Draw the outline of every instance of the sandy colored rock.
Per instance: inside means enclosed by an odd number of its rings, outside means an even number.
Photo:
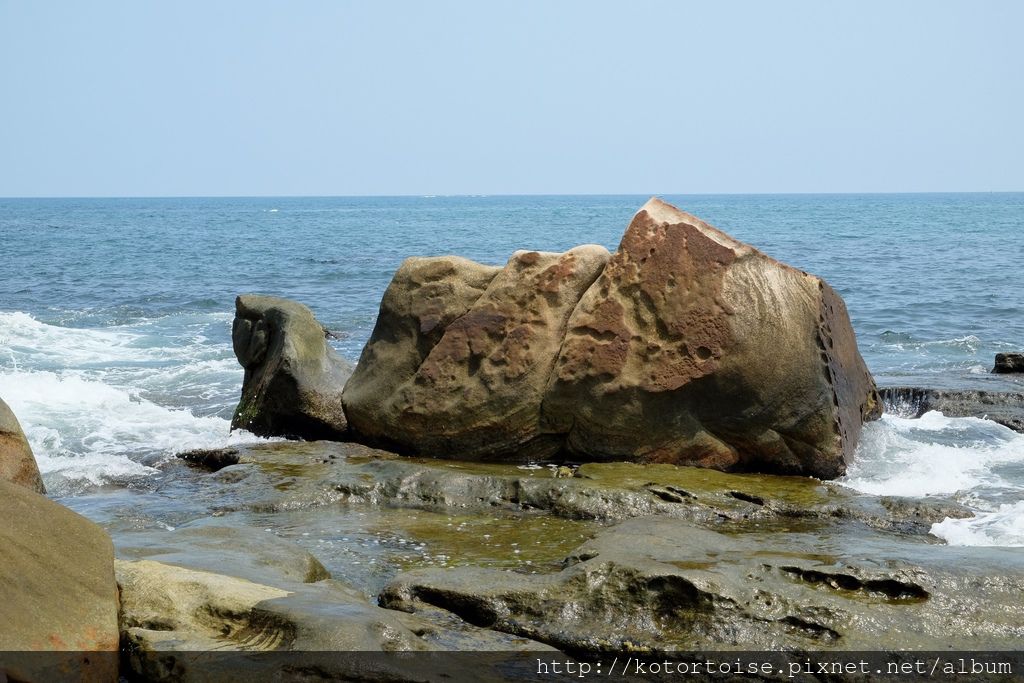
[[[653,198],[637,213],[599,280],[586,292],[573,313],[543,407],[545,431],[567,434],[566,449],[579,458],[691,464],[728,470],[750,470],[835,477],[843,473],[856,445],[862,421],[880,416],[881,408],[872,380],[857,349],[854,334],[842,299],[821,279],[785,265],[664,202]]]
[[[241,398],[232,420],[232,429],[242,428],[262,436],[282,436],[308,439],[344,437],[347,427],[341,395],[342,388],[351,371],[349,366],[327,343],[325,330],[306,306],[286,299],[254,295],[243,295],[236,298],[236,313],[232,331],[233,347],[239,362],[245,369]]]
[[[383,297],[375,327],[354,371],[344,388],[343,396],[348,419],[353,429],[363,438],[388,442],[390,435],[387,426],[379,421],[385,406],[398,388],[411,380],[426,357],[441,339],[447,326],[469,311],[501,269],[453,256],[424,258],[412,257],[405,260],[396,272]]]
[[[382,404],[372,420],[376,428],[405,450],[437,457],[473,458],[534,458],[550,456],[561,448],[561,438],[543,435],[540,426],[540,405],[564,334],[566,323],[579,298],[600,273],[609,256],[604,247],[585,245],[561,254],[526,251],[516,252],[464,315],[452,320],[412,373]],[[356,408],[350,392],[345,393],[350,414]]]
[[[45,490],[39,470],[30,446],[14,413],[4,401],[0,398],[0,480],[9,481],[23,486],[43,495]]]
[[[117,680],[117,658],[89,655],[96,651],[114,653],[118,648],[118,592],[114,577],[112,542],[101,528],[77,514],[19,485],[0,480],[0,547],[3,551],[0,572],[0,652],[62,651],[68,654],[63,658],[25,658],[26,666],[59,665],[66,671],[80,672],[83,680]],[[16,663],[7,670],[13,680],[47,680],[39,669],[19,671]]]

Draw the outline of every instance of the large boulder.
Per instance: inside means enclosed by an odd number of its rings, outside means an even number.
[[[24,486],[42,495],[45,490],[38,467],[29,444],[15,415],[4,401],[0,398],[0,479]]]
[[[286,299],[255,295],[243,295],[236,298],[236,313],[232,331],[233,347],[239,362],[245,369],[241,398],[232,420],[232,429],[241,428],[262,436],[282,436],[308,439],[343,438],[348,428],[342,404],[341,390],[352,369],[326,342],[327,333],[308,307]]]
[[[561,254],[517,251],[465,313],[450,322],[418,363],[388,368],[393,389],[367,420],[405,450],[440,457],[543,457],[559,451],[562,439],[541,433],[540,406],[573,308],[607,263],[608,253],[602,246],[585,245]],[[364,357],[351,380],[358,389],[362,374],[383,370]],[[352,416],[363,408],[358,392],[346,390],[346,407]],[[377,327],[369,345],[374,347],[390,336],[387,327]],[[381,315],[387,320],[396,316],[392,311]],[[392,294],[385,302],[398,298]]]
[[[388,428],[393,421],[381,422],[385,407],[399,388],[411,379],[432,349],[437,345],[448,326],[469,311],[501,269],[453,256],[427,258],[413,257],[406,259],[396,272],[383,297],[373,334],[363,350],[355,371],[344,388],[343,396],[346,406],[346,414],[352,429],[364,439],[380,442],[389,442],[393,435]]]
[[[54,669],[66,676],[73,671],[77,680],[117,680],[118,620],[118,590],[115,582],[113,545],[106,533],[98,526],[75,513],[21,486],[0,480],[0,544],[3,559],[0,569],[0,653],[48,652],[57,654],[17,658],[3,662],[0,668],[13,680],[56,680]],[[97,656],[95,652],[107,652],[112,656]]]
[[[857,349],[854,333],[841,297],[820,278],[785,265],[664,202],[653,198],[637,213],[607,267],[573,312],[543,407],[545,430],[567,434],[566,449],[578,458],[692,464],[728,470],[755,470],[831,478],[841,475],[853,454],[863,420],[878,418],[882,410],[873,381]]]

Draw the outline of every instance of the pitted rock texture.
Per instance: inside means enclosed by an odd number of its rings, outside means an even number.
[[[390,432],[380,418],[386,404],[397,390],[411,379],[432,349],[437,345],[448,326],[469,311],[501,269],[453,256],[427,258],[413,257],[405,260],[396,272],[382,300],[373,334],[363,350],[355,371],[344,388],[343,397],[348,418],[353,430],[364,438],[382,442],[390,441]]]
[[[388,439],[406,451],[438,457],[511,458],[522,456],[529,458],[546,457],[560,450],[560,439],[543,436],[540,426],[540,405],[565,332],[565,325],[581,295],[597,279],[609,256],[604,247],[585,245],[561,254],[517,251],[465,313],[446,326],[441,337],[410,375],[380,405],[372,420]],[[346,390],[346,405],[351,415],[361,410],[360,396]],[[359,384],[364,367],[370,366],[360,362],[352,381]],[[381,336],[376,329],[369,345]]]
[[[245,368],[241,399],[232,420],[232,429],[241,428],[263,436],[284,436],[309,439],[344,437],[347,427],[341,396],[343,386],[351,371],[349,366],[327,343],[325,330],[306,306],[286,299],[244,294],[236,299],[236,313],[232,331],[233,348],[240,364]]]
[[[785,265],[661,201],[653,198],[639,211],[601,277],[585,294],[573,314],[543,408],[546,430],[567,434],[566,450],[579,458],[693,464],[729,470],[755,470],[832,477],[842,474],[856,444],[862,421],[881,415],[874,383],[860,356],[843,300],[821,279]]]

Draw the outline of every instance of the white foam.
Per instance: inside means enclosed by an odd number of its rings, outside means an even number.
[[[0,372],[0,393],[19,419],[35,454],[45,482],[57,493],[152,476],[158,472],[157,467],[181,451],[200,448],[217,448],[232,444],[260,440],[247,432],[230,432],[230,421],[218,416],[198,416],[185,409],[168,408],[141,397],[141,390],[112,385],[76,372],[30,371],[17,370]]]
[[[950,418],[932,410],[917,420],[886,415],[879,421],[865,425],[854,462],[840,483],[862,492],[877,495],[908,496],[949,495],[968,492],[979,487],[1012,487],[1014,483],[1006,481],[992,469],[994,465],[1024,461],[1024,436],[995,423],[974,418]]]
[[[946,541],[949,545],[962,546],[997,546],[1024,547],[1024,500],[1010,504],[1003,504],[993,511],[976,513],[973,518],[959,519],[947,518],[941,522],[932,525],[930,533]]]

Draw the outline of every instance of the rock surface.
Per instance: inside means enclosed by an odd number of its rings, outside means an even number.
[[[117,658],[90,655],[94,652],[116,652],[118,648],[118,594],[113,567],[114,559],[112,541],[102,529],[79,515],[19,485],[0,480],[0,546],[3,556],[0,566],[0,624],[0,652],[65,651],[65,658],[27,659],[29,665],[61,666],[65,676],[69,670],[80,673],[83,680],[117,680]],[[12,680],[47,680],[48,676],[42,671],[19,671],[16,666],[6,669]]]
[[[560,439],[545,438],[541,433],[540,416],[541,402],[562,341],[567,321],[581,295],[597,277],[609,257],[605,248],[588,244],[561,254],[517,251],[466,312],[446,326],[438,340],[416,367],[405,365],[411,374],[397,378],[392,367],[393,392],[368,419],[404,450],[436,457],[505,458],[542,458],[560,450]],[[361,407],[358,393],[345,392],[347,410],[357,413]],[[352,379],[358,388],[360,372],[374,364],[369,359],[359,364]],[[373,346],[389,332],[376,328],[368,346]]]
[[[617,252],[573,313],[544,407],[547,429],[568,434],[567,450],[580,458],[693,464],[727,470],[755,470],[832,478],[841,475],[853,454],[863,420],[875,419],[882,413],[872,380],[857,349],[855,337],[842,299],[823,280],[782,264],[668,204],[652,198],[634,217]]]
[[[997,374],[1020,373],[1024,373],[1024,353],[1000,353],[995,355],[995,363],[992,372]]]
[[[1013,649],[1024,635],[1024,605],[1015,597],[1024,584],[1013,550],[1003,553],[1005,574],[990,576],[977,583],[970,575],[969,549],[919,545],[904,558],[897,553],[858,557],[859,551],[813,533],[724,534],[665,518],[635,518],[605,531],[573,552],[560,573],[534,576],[473,568],[415,570],[401,575],[382,592],[381,605],[415,612],[426,606],[447,610],[472,624],[538,640],[573,654],[692,651],[740,648],[747,650],[878,650],[899,642],[901,648],[939,650],[947,647],[954,632],[957,648]],[[973,585],[970,598],[962,593],[964,585]]]
[[[13,482],[41,494],[45,494],[45,488],[36,462],[29,444],[15,415],[4,401],[0,398],[0,480]]]
[[[352,370],[327,343],[325,330],[306,306],[281,298],[245,294],[236,299],[236,312],[232,333],[233,350],[245,371],[241,398],[232,421],[232,429],[245,429],[262,436],[283,436],[308,439],[345,437],[347,426],[340,391]]]
[[[379,314],[371,337],[363,350],[355,371],[345,386],[343,394],[347,415],[352,427],[362,438],[386,443],[392,440],[387,424],[380,422],[388,403],[401,386],[410,381],[427,356],[440,340],[446,328],[469,311],[501,269],[476,263],[460,257],[446,256],[430,258],[411,257],[405,260],[396,272],[382,299]]]
[[[843,473],[855,447],[863,421],[878,418],[882,409],[871,377],[862,361],[842,299],[824,281],[778,262],[663,202],[652,198],[635,217],[613,257],[600,247],[582,246],[560,255],[518,251],[499,273],[454,257],[409,260],[400,268],[383,299],[378,323],[343,396],[354,439],[415,454],[466,459],[537,460],[563,453],[575,459],[683,463],[728,470],[757,470],[832,478]]]
[[[912,387],[885,387],[880,390],[887,411],[905,417],[917,418],[930,411],[938,411],[949,417],[974,417],[991,420],[1016,431],[1024,433],[1024,392],[1004,392],[980,390],[946,390]]]

